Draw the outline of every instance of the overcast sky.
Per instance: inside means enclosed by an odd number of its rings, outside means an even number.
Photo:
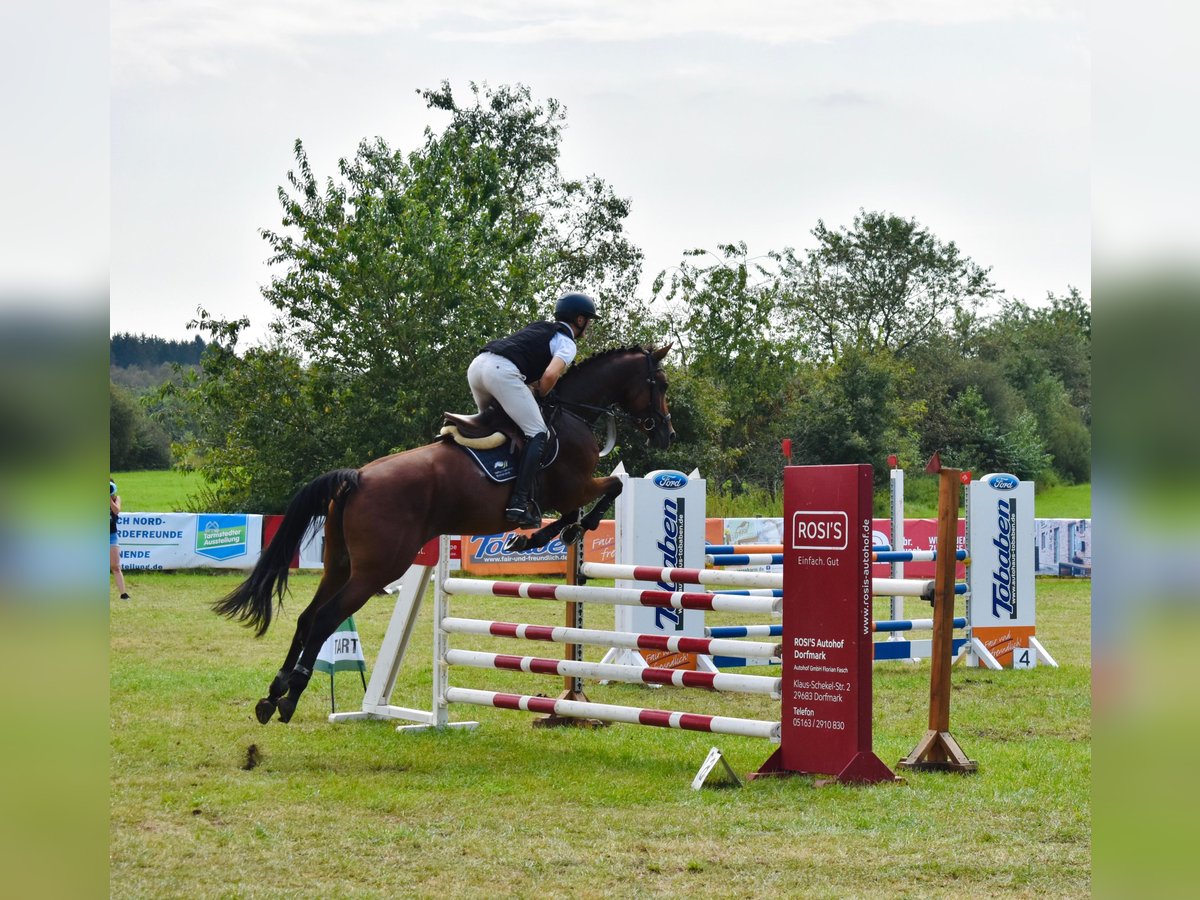
[[[642,284],[679,261],[683,250],[745,240],[752,254],[813,244],[809,232],[820,218],[832,227],[849,225],[860,207],[912,217],[986,267],[1009,296],[1037,302],[1074,284],[1090,296],[1089,108],[1090,62],[1082,2],[1003,0],[868,0],[764,2],[497,0],[429,3],[400,0],[113,0],[111,8],[111,329],[185,339],[198,305],[222,316],[248,315],[259,337],[275,312],[258,293],[271,276],[259,229],[280,227],[276,189],[293,163],[292,142],[301,137],[321,179],[365,137],[382,136],[394,149],[413,150],[427,124],[440,130],[447,118],[426,108],[415,92],[447,80],[465,100],[470,81],[527,85],[536,98],[555,97],[568,109],[561,163],[566,176],[599,175],[632,201],[628,235],[646,254]]]

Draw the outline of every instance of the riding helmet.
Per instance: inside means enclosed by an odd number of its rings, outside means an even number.
[[[597,312],[595,302],[588,294],[574,292],[565,294],[558,299],[555,309],[555,320],[569,322],[579,315],[583,315],[589,320],[597,317]]]

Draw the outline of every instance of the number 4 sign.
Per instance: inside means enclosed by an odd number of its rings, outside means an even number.
[[[1035,667],[1037,663],[1037,655],[1031,647],[1015,647],[1012,652],[1012,669],[1031,669]]]

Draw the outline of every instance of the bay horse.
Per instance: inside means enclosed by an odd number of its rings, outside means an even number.
[[[212,606],[215,612],[253,627],[260,637],[270,626],[276,597],[281,606],[286,591],[290,562],[317,516],[325,516],[324,572],[313,599],[298,618],[294,636],[283,663],[256,708],[256,718],[265,725],[277,710],[280,721],[289,722],[309,681],[319,649],[336,628],[370,599],[404,574],[427,541],[444,534],[496,534],[512,530],[503,513],[512,485],[493,483],[462,448],[443,438],[433,443],[378,459],[358,469],[338,469],[321,475],[299,491],[290,502],[280,528],[245,581]],[[554,422],[560,446],[557,458],[538,476],[539,495],[545,507],[558,510],[562,517],[517,543],[517,549],[541,546],[565,529],[593,530],[622,488],[618,477],[593,478],[600,456],[592,425],[602,413],[626,417],[656,448],[667,449],[675,435],[666,398],[667,380],[659,364],[671,346],[658,348],[632,347],[604,351],[581,362],[564,375],[547,403],[546,418]],[[595,500],[595,506],[584,516],[581,510]]]

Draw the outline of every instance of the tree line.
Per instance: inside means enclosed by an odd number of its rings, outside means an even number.
[[[169,340],[149,335],[124,332],[110,336],[110,468],[114,471],[169,468],[173,461],[171,449],[172,440],[185,439],[187,430],[178,429],[173,433],[154,417],[162,408],[155,396],[162,384],[177,378],[176,371],[199,368],[207,343],[198,334],[190,341]]]
[[[471,410],[465,367],[484,342],[547,315],[558,293],[577,288],[597,296],[603,312],[580,352],[622,344],[674,344],[667,362],[673,418],[680,440],[670,451],[650,456],[637,438],[623,433],[615,455],[632,470],[698,467],[719,491],[773,490],[780,474],[779,440],[791,438],[795,463],[870,462],[883,474],[889,452],[912,468],[938,449],[949,463],[980,471],[1002,470],[1037,480],[1085,481],[1090,478],[1090,302],[1070,286],[1037,306],[1002,296],[985,268],[911,218],[867,209],[841,226],[816,222],[800,250],[790,246],[754,254],[739,241],[687,252],[640,297],[642,255],[623,230],[632,204],[597,175],[575,178],[558,167],[566,112],[555,100],[537,101],[526,86],[472,86],[465,101],[446,84],[420,93],[442,128],[426,127],[421,144],[408,152],[366,139],[323,178],[313,171],[302,141],[294,145],[295,165],[279,188],[280,226],[262,231],[274,274],[263,293],[278,312],[264,343],[240,346],[247,319],[223,320],[202,310],[192,326],[207,336],[197,368],[176,365],[177,376],[148,398],[156,420],[173,434],[176,460],[204,471],[209,488],[202,501],[208,508],[279,512],[297,488],[325,469],[355,465],[432,440],[443,410]]]
[[[118,368],[137,367],[146,369],[155,368],[164,364],[199,365],[206,345],[203,338],[197,334],[191,341],[169,340],[149,335],[124,332],[110,336],[110,366]]]

